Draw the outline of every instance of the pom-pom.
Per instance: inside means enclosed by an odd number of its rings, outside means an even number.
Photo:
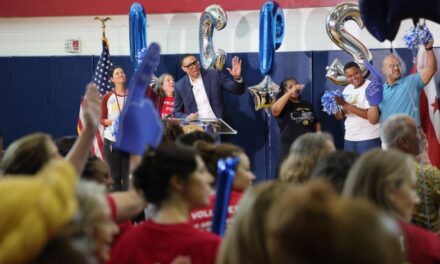
[[[416,54],[420,45],[427,45],[433,38],[432,34],[426,26],[415,26],[417,27],[412,27],[408,29],[403,38],[404,41],[408,49],[412,50],[413,54]]]
[[[425,26],[421,27],[419,27],[419,38],[421,45],[427,45],[432,39],[433,41],[433,36],[429,29]]]
[[[113,121],[111,126],[110,127],[110,131],[113,136],[117,139],[119,134],[119,122],[120,116],[118,113],[118,115]]]
[[[335,96],[339,97],[343,97],[343,95],[341,91],[339,90],[333,90],[331,91],[325,91],[325,92],[321,99],[322,104],[323,108],[323,111],[330,115],[332,115],[343,110],[342,106],[336,104],[336,103],[334,99]]]

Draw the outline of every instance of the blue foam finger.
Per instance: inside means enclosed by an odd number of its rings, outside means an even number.
[[[235,171],[239,161],[239,158],[228,158],[224,160],[220,159],[218,162],[218,171],[216,189],[216,197],[214,207],[213,215],[213,219],[211,231],[219,236],[223,236],[226,228],[226,221],[228,213],[228,209],[230,197],[231,192],[235,174]]]
[[[127,101],[120,116],[119,125],[119,136],[114,147],[127,152],[142,155],[145,149],[148,145],[157,147],[162,137],[163,126],[158,113],[149,98],[145,96],[145,92],[148,88],[153,74],[159,63],[160,55],[160,48],[158,44],[152,43],[146,52],[141,64],[130,81],[128,88],[129,92]]]

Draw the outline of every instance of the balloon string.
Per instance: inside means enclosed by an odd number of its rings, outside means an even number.
[[[428,229],[431,230],[431,224],[428,206],[429,201],[428,200],[427,185],[426,180],[426,176],[422,168],[423,163],[420,163],[420,171],[422,179],[423,193],[423,198],[425,206],[424,207],[426,218],[426,224]],[[421,146],[421,143],[420,144]]]
[[[271,113],[269,109],[267,108],[266,107],[265,111],[267,115],[267,143],[268,163],[268,179],[272,179],[272,155],[271,150],[272,152],[271,143]]]

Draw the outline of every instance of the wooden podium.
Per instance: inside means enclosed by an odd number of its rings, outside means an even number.
[[[190,125],[195,125],[201,128],[206,132],[214,136],[216,135],[220,135],[224,134],[229,135],[233,135],[237,134],[237,131],[232,128],[225,122],[221,119],[213,118],[206,118],[190,121],[188,121],[183,118],[179,118],[175,119],[178,120],[181,126],[184,127]]]

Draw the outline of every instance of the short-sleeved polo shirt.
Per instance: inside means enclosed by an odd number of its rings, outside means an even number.
[[[420,106],[420,92],[424,87],[425,85],[421,79],[420,74],[416,73],[402,78],[397,80],[395,84],[391,85],[384,83],[383,88],[383,101],[378,105],[381,113],[380,122],[382,123],[386,121],[391,115],[398,114],[406,114],[410,116],[415,119],[418,125],[420,125],[420,114],[419,110]]]

